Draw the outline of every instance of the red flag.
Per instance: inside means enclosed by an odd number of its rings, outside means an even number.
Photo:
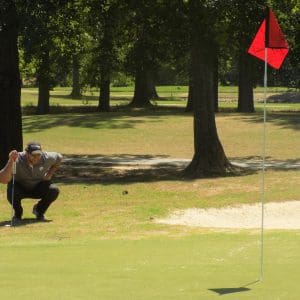
[[[268,15],[266,19],[262,23],[248,50],[248,53],[264,61],[265,61],[265,48],[267,48],[267,63],[275,69],[279,69],[283,62],[288,52],[288,44],[283,34],[275,16],[273,12],[268,8]]]

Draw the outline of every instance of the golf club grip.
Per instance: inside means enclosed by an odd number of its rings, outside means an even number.
[[[12,170],[12,174],[14,174],[15,176],[16,172],[16,161],[14,161],[13,164]]]

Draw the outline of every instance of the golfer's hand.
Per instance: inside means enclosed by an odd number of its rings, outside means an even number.
[[[52,173],[48,171],[49,172],[45,173],[44,178],[44,180],[51,180],[51,179],[53,175]]]
[[[59,168],[60,162],[59,163],[52,165],[49,169],[45,174],[44,178],[46,179],[44,180],[51,180],[52,177],[58,168]]]
[[[9,154],[9,160],[15,162],[17,160],[18,156],[18,152],[16,150],[12,150]]]

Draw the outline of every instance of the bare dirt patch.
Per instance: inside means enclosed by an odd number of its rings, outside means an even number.
[[[197,227],[216,228],[220,228],[253,229],[261,227],[261,222],[262,208],[260,203],[252,205],[244,205],[221,208],[222,209],[212,208],[204,209],[192,208],[176,211],[164,219],[157,219],[156,222],[159,223],[173,225],[181,225]],[[264,228],[269,229],[300,229],[300,201],[289,201],[285,202],[278,202],[266,203],[264,206]]]

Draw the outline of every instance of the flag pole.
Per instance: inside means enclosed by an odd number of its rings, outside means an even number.
[[[264,251],[264,214],[265,192],[265,172],[266,150],[266,121],[267,81],[267,72],[268,64],[275,69],[279,69],[289,51],[288,44],[284,36],[273,12],[267,6],[267,12],[266,17],[260,26],[248,50],[248,53],[262,60],[265,62],[264,77],[264,90],[263,113],[263,126],[262,149],[262,169],[261,192],[261,236],[260,277],[260,281],[263,281]]]
[[[262,177],[261,198],[261,249],[260,270],[260,281],[264,280],[263,279],[263,273],[264,251],[264,214],[265,192],[265,171],[266,149],[266,110],[267,88],[267,68],[268,54],[267,47],[265,47],[265,56],[264,77],[264,92],[263,113],[263,124],[262,155]]]

